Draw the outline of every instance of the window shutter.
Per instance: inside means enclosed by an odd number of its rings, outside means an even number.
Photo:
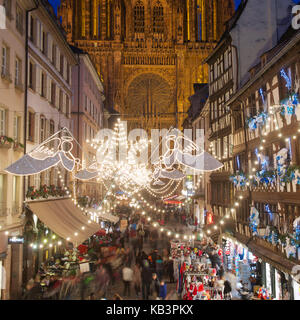
[[[41,83],[40,74],[40,70],[39,66],[35,65],[35,74],[36,78],[35,85],[35,91],[38,93],[40,93],[40,88],[41,86],[40,81]]]
[[[51,62],[52,60],[53,55],[52,52],[52,39],[50,34],[48,34],[48,57]]]
[[[26,140],[29,140],[29,129],[30,115],[29,110],[27,113],[26,129]]]
[[[34,138],[34,142],[37,144],[39,144],[39,140],[40,134],[39,130],[40,122],[40,118],[38,113],[35,113],[35,119],[34,123],[35,127]]]
[[[5,135],[5,111],[4,109],[0,109],[0,135],[2,135],[0,136]]]
[[[14,140],[18,140],[18,118],[15,114],[14,116],[13,131],[13,138]]]
[[[55,84],[55,106],[58,110],[59,108],[59,89]]]

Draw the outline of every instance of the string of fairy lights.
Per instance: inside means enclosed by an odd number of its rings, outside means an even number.
[[[252,163],[251,168],[251,173],[245,173],[246,181],[246,186],[251,189],[251,183],[254,178],[254,173],[259,171],[259,167],[262,163],[264,159],[262,154],[266,147],[268,143],[268,138],[271,133],[273,140],[274,138],[274,131],[277,139],[290,144],[290,151],[291,153],[291,140],[297,140],[300,136],[300,123],[298,129],[291,135],[284,134],[282,131],[283,126],[280,126],[280,122],[277,116],[279,112],[282,112],[282,104],[278,105],[270,106],[269,111],[264,122],[254,130],[259,130],[260,142],[257,149],[260,152],[256,152],[257,160]],[[295,110],[299,103],[295,95],[290,93],[288,101],[286,108],[290,108],[290,112],[285,113],[290,117],[294,114]],[[233,215],[237,209],[241,204],[241,202],[244,198],[241,194],[235,197],[232,207],[231,207],[230,211]],[[288,85],[286,85],[291,93],[291,82],[289,78],[285,74],[284,70],[281,71],[282,76],[286,79]],[[216,154],[213,143],[211,142],[210,149],[216,158]],[[225,218],[230,218],[230,214],[226,213]],[[224,220],[220,219],[220,224],[224,224]],[[296,104],[291,100],[295,99]],[[210,234],[210,230],[207,230],[207,233]],[[224,154],[223,159],[227,158]],[[214,229],[217,229],[215,225]]]

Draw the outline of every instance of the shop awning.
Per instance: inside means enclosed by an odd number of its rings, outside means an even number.
[[[71,199],[54,199],[56,200],[35,201],[29,202],[28,205],[31,211],[49,228],[54,232],[61,237],[65,239],[70,238],[69,241],[76,245],[79,245],[99,230],[100,228],[99,224],[94,222],[88,223],[89,217],[84,215],[81,210],[74,205]]]
[[[257,245],[255,242],[251,241],[248,245],[249,249],[257,256],[261,258],[278,269],[284,272],[291,274],[292,272],[293,267],[297,266],[297,264],[292,261],[289,260],[280,256],[274,252],[263,247]]]
[[[90,210],[89,208],[89,212],[94,213],[98,216],[99,216],[99,219],[105,220],[111,222],[115,224],[116,223],[119,221],[119,217],[117,217],[113,215],[106,213],[100,213],[98,210],[94,209]]]
[[[290,274],[292,273],[293,266],[294,267],[298,265],[294,262],[278,254],[273,251],[259,245],[252,239],[249,239],[242,235],[238,234],[235,235],[235,236],[237,240],[245,244],[253,254],[270,264],[277,268],[277,269]]]

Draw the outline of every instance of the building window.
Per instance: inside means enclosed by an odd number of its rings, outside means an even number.
[[[159,0],[154,6],[153,11],[153,32],[156,33],[160,33],[160,34],[164,32],[164,18],[163,7]]]
[[[64,69],[64,58],[62,54],[60,54],[60,71],[61,75],[63,75]]]
[[[7,46],[3,45],[2,50],[1,68],[1,73],[2,77],[6,77],[9,76],[9,48]]]
[[[59,110],[63,112],[63,92],[60,88],[59,95]]]
[[[134,32],[137,33],[144,33],[145,24],[144,19],[145,21],[145,10],[142,1],[138,1],[135,6],[134,9]]]
[[[15,63],[15,84],[16,86],[20,86],[22,85],[21,82],[22,77],[21,76],[21,72],[22,68],[21,61],[19,58],[16,58]]]
[[[34,176],[33,174],[34,180],[34,187],[37,189],[41,188],[40,187],[40,174],[35,174]]]
[[[242,116],[240,112],[238,112],[235,117],[235,130],[237,130],[241,129],[243,125],[242,120]]]
[[[46,74],[43,72],[42,71],[41,78],[41,95],[42,97],[46,97],[47,95],[47,83]]]
[[[52,63],[55,67],[56,65],[56,46],[54,43],[52,46]]]
[[[2,136],[6,134],[6,110],[1,108],[0,109],[0,135]]]
[[[53,134],[54,136],[55,130],[55,125],[53,120],[50,120],[49,128],[50,132],[50,138]],[[53,148],[54,147],[54,143],[53,139],[50,143],[50,148]]]
[[[46,32],[43,32],[42,37],[42,51],[47,57],[48,51],[48,36]]]
[[[85,94],[85,111],[88,111],[88,98]]]
[[[29,89],[30,87],[33,91],[34,89],[34,84],[35,78],[34,74],[35,68],[33,63],[31,62],[30,61],[29,68]]]
[[[67,65],[67,83],[70,84],[70,66],[68,62]]]
[[[13,139],[16,141],[20,141],[21,123],[21,117],[19,116],[14,116],[14,122],[13,135]]]
[[[35,130],[35,114],[33,112],[29,111],[28,114],[28,140],[32,142],[34,142]]]
[[[67,97],[66,95],[66,115],[69,116],[70,114],[70,105],[69,100],[70,100],[68,95]]]
[[[33,16],[30,16],[30,25],[29,36],[31,41],[34,42],[34,20]]]
[[[6,188],[5,183],[5,176],[2,174],[0,174],[0,203],[1,205],[4,199],[4,196]]]
[[[51,85],[51,103],[54,107],[56,104],[56,100],[55,102],[56,98],[56,86],[54,82],[52,80]]]
[[[10,19],[10,21],[12,17],[11,15],[12,1],[10,0],[4,0],[3,5],[5,7],[5,11],[6,17]]]
[[[248,98],[249,104],[249,113],[250,117],[252,117],[256,115],[257,113],[256,104],[256,100],[255,93],[254,93]]]
[[[40,121],[40,142],[42,143],[46,138],[46,120],[44,116],[41,116]]]
[[[16,26],[17,30],[21,33],[19,34],[23,34],[23,11],[17,4],[16,6]]]

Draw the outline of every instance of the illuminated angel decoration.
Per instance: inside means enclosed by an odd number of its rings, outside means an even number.
[[[71,152],[73,148],[74,139],[68,128],[64,128],[46,140],[21,158],[5,169],[6,172],[16,175],[26,176],[40,173],[56,165],[60,164],[67,170],[71,172],[75,169],[75,165],[79,163],[79,159],[76,159]]]
[[[167,136],[166,141],[167,151],[163,157],[163,162],[166,168],[172,168],[175,164],[198,171],[214,171],[219,169],[223,167],[223,164],[217,160],[215,158],[205,151],[200,149],[194,142],[180,133],[180,135],[172,134]],[[174,147],[172,150],[170,147],[172,141]],[[183,150],[182,146],[186,146]],[[197,154],[193,155],[193,152]]]

